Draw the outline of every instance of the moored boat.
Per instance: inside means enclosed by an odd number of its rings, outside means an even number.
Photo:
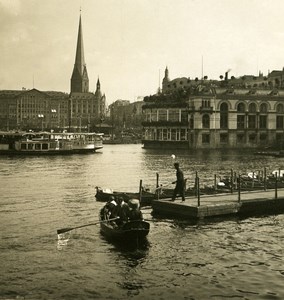
[[[0,154],[22,154],[26,155],[53,154],[64,154],[85,153],[94,152],[99,149],[103,148],[103,133],[70,133],[64,132],[60,133],[48,132],[0,132]]]
[[[124,201],[128,201],[130,199],[139,199],[141,195],[137,192],[138,193],[130,192],[126,192],[112,191],[114,190],[108,188],[104,189],[99,187],[96,187],[96,192],[95,196],[97,201],[104,202],[106,202],[110,200],[112,196],[117,197],[122,197]],[[143,206],[151,205],[152,202],[155,198],[155,194],[148,191],[142,190],[141,197],[141,201],[140,205]]]

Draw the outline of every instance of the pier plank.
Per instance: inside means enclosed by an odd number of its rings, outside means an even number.
[[[198,199],[195,197],[187,197],[185,201],[178,200],[172,201],[169,197],[168,199],[156,200],[152,202],[153,213],[166,215],[176,217],[185,217],[191,219],[195,219],[208,217],[232,215],[255,215],[264,213],[266,214],[273,213],[277,214],[280,213],[284,213],[284,189],[277,189],[277,199],[276,196],[275,190],[241,192],[239,202],[238,193],[226,194],[204,195],[200,196],[200,204],[198,207]]]

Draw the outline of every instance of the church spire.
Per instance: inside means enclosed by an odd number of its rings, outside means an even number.
[[[80,14],[79,25],[77,43],[75,62],[71,79],[71,92],[77,92],[82,93],[89,92],[89,82],[86,65],[84,55],[83,37],[82,28],[81,16]]]
[[[97,89],[100,90],[100,81],[98,77],[97,84]]]
[[[102,95],[100,87],[100,82],[99,78],[98,78],[96,86],[95,97],[100,100],[102,96]]]

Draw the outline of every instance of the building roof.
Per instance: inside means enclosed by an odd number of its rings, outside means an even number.
[[[63,92],[55,91],[40,91],[36,89],[34,89],[28,90],[25,89],[21,90],[0,90],[0,98],[5,98],[5,99],[9,98],[11,99],[26,93],[31,93],[35,91],[41,93],[43,93],[52,98],[68,98],[69,96],[69,94]]]

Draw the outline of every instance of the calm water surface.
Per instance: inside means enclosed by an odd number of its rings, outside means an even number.
[[[148,238],[148,243],[142,247],[119,246],[107,242],[101,235],[99,225],[78,229],[65,234],[63,239],[58,239],[56,230],[63,227],[72,227],[97,221],[99,210],[103,204],[95,201],[95,187],[99,186],[128,191],[138,191],[140,178],[146,186],[155,186],[156,173],[160,173],[160,182],[166,185],[176,178],[170,151],[146,150],[139,145],[105,145],[104,149],[97,154],[48,157],[0,157],[0,222],[1,226],[0,247],[0,299],[194,299],[284,299],[284,260],[283,256],[284,222],[284,215],[242,219],[235,218],[207,220],[191,223],[179,220],[157,219],[152,217],[150,208],[143,209],[144,217],[151,220],[151,228]],[[242,173],[260,170],[267,166],[268,172],[278,168],[284,169],[284,158],[256,157],[249,151],[245,153],[197,151],[193,153],[180,151],[174,153],[191,185],[197,170],[202,184],[213,184],[214,174],[221,176],[230,175],[231,168]]]

